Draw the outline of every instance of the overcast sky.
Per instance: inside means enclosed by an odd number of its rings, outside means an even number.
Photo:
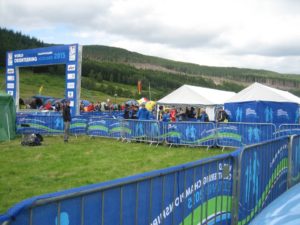
[[[131,51],[182,61],[196,63],[202,65],[240,67],[246,68],[265,69],[286,73],[295,73],[300,74],[300,1],[296,0],[170,0],[55,0],[48,1],[37,0],[0,0],[0,26],[19,31],[25,34],[36,37],[47,43],[55,43],[68,44],[72,43],[105,45],[124,48]]]

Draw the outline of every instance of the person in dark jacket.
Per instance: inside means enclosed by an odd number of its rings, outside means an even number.
[[[68,142],[69,134],[71,119],[70,102],[71,101],[67,100],[65,105],[63,109],[63,113],[62,116],[63,114],[64,128],[64,141],[65,143]]]
[[[130,112],[129,105],[127,104],[125,104],[124,115],[123,114],[124,119],[129,119],[130,117]]]

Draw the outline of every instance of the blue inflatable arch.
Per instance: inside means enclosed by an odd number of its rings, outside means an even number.
[[[79,111],[81,83],[81,75],[82,53],[82,46],[75,44],[70,45],[54,46],[50,47],[33,49],[12,51],[7,52],[6,65],[6,92],[14,97],[17,111],[19,110],[19,68],[23,67],[42,66],[49,65],[66,64],[65,94],[65,98],[70,100],[71,111],[72,115],[78,115]]]

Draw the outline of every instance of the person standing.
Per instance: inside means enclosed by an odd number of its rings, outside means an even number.
[[[68,100],[67,100],[65,105],[63,109],[63,113],[64,129],[64,142],[66,143],[68,142],[69,134],[71,119],[70,105],[70,101]]]

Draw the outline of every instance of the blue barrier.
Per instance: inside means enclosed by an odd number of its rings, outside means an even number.
[[[80,116],[74,117],[71,126],[71,133],[76,135],[81,134],[85,134],[93,136],[100,136],[105,137],[120,138],[128,140],[136,140],[153,143],[161,143],[165,140],[167,144],[173,145],[198,146],[212,146],[217,145],[223,147],[239,147],[270,140],[276,137],[294,134],[300,134],[300,125],[296,124],[284,124],[280,126],[280,130],[276,132],[276,128],[274,124],[244,123],[215,123],[183,122],[168,123],[166,122],[160,122],[153,120],[144,121],[136,120],[128,120],[112,118],[110,113],[98,112],[99,116],[92,116],[97,113],[85,113]],[[38,133],[46,135],[55,135],[63,133],[63,122],[60,114],[47,115],[39,114],[34,115],[21,113],[17,117],[17,134],[32,133]],[[23,127],[22,124],[28,124],[30,127]]]
[[[300,136],[285,137],[243,148],[230,154],[221,155],[208,159],[125,178],[35,197],[17,204],[0,217],[0,222],[8,222],[13,225],[30,225],[37,224],[42,225],[59,224],[64,225],[75,224],[92,224],[96,221],[103,225],[110,224],[148,224],[152,225],[171,224],[248,224],[261,210],[267,206],[290,186],[299,182],[300,166],[299,150],[300,146]]]
[[[113,224],[134,225],[150,224],[155,225],[162,224],[166,225],[170,224],[209,224],[214,223],[229,224],[231,220],[231,211],[232,179],[233,175],[232,168],[232,156],[228,154],[208,159],[182,165],[166,169],[146,173],[99,184],[92,185],[51,194],[39,196],[26,200],[16,205],[8,211],[6,215],[0,215],[0,222],[9,221],[11,225],[30,225],[37,224],[42,225],[59,224],[63,225],[96,224],[109,225]]]
[[[277,132],[277,137],[280,137],[289,135],[300,134],[300,124],[281,124],[279,127],[278,131]]]
[[[270,140],[276,137],[276,128],[274,124],[252,123],[217,123],[216,127],[216,131],[217,145],[220,146],[235,147],[239,147],[256,143],[259,143],[265,141]]]
[[[37,133],[45,135],[56,135],[63,134],[63,131],[64,123],[61,115],[56,116],[42,115],[36,116],[38,115],[18,115],[16,119],[16,123],[17,131],[18,134],[24,134]],[[83,117],[79,116],[77,116],[72,118],[72,121],[70,127],[70,132],[75,135],[86,134],[87,124],[87,119]]]
[[[202,146],[213,146],[215,143],[215,128],[214,123],[188,122],[178,122],[174,123],[168,122],[170,123],[164,123],[164,134],[163,134],[165,139],[168,144],[177,145]]]
[[[163,141],[162,134],[163,134],[160,128],[160,124],[158,121],[152,120],[124,120],[122,121],[123,129],[123,133],[122,138],[127,140],[130,141],[137,141],[153,143],[160,143]]]
[[[290,149],[291,149],[289,162],[290,164],[290,174],[289,187],[290,187],[300,182],[300,136],[292,136],[291,141],[291,145]]]
[[[112,138],[121,138],[122,136],[122,124],[121,120],[115,119],[111,119],[96,117],[90,117],[88,121],[88,123],[87,134],[91,136],[111,137]]]
[[[279,139],[264,143],[244,148],[239,157],[239,165],[240,171],[238,179],[240,183],[238,189],[238,224],[248,224],[254,217],[256,215],[271,202],[281,194],[287,190],[288,174],[288,157],[289,137],[284,137]]]

